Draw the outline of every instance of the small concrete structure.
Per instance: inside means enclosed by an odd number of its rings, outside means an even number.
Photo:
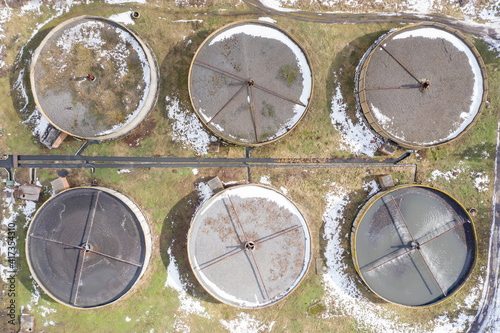
[[[379,182],[381,186],[382,190],[386,190],[395,186],[394,185],[393,179],[391,175],[383,175],[379,177]]]
[[[20,328],[19,332],[22,333],[29,333],[34,332],[35,328],[35,321],[34,317],[30,315],[22,314],[20,318]]]
[[[325,264],[323,259],[319,258],[317,258],[315,262],[316,264],[316,274],[325,274],[327,272],[327,268]]]
[[[66,178],[67,177],[59,177],[51,182],[52,189],[54,190],[54,194],[57,194],[61,192],[70,188],[69,184]]]
[[[19,199],[24,200],[26,200],[36,202],[39,200],[40,194],[42,190],[41,186],[29,184],[25,184],[18,187],[18,189],[14,191],[14,196]]]
[[[220,179],[216,176],[208,181],[208,184],[211,190],[215,193],[217,193],[224,189],[224,187]]]

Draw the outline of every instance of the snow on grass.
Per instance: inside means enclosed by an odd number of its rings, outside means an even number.
[[[29,223],[36,210],[36,203],[27,200],[25,205],[16,204],[16,200],[13,196],[14,188],[5,187],[3,191],[5,196],[3,203],[2,213],[0,215],[2,217],[1,221],[0,242],[0,258],[7,259],[10,253],[15,252],[15,262],[5,261],[1,260],[0,265],[0,276],[2,280],[7,283],[9,278],[18,270],[19,251],[18,247],[16,251],[12,251],[12,247],[17,247],[18,237],[18,228],[16,223],[20,219],[24,218],[27,222],[23,224],[25,228]],[[9,231],[13,232],[14,234],[8,234]]]
[[[199,169],[194,168],[192,169],[193,175],[197,175],[199,171],[197,170]]]
[[[50,308],[46,306],[40,305],[37,309],[38,312],[44,319],[43,327],[44,325],[45,327],[51,325],[51,326],[55,326],[56,324],[54,321],[50,320],[47,319],[47,315],[51,314],[52,313],[56,313],[57,311],[56,309]]]
[[[477,192],[483,192],[488,190],[490,182],[490,180],[488,176],[485,172],[480,172],[476,173],[473,183],[475,188],[479,191]]]
[[[483,192],[488,190],[490,183],[490,179],[488,175],[484,172],[478,172],[472,171],[469,167],[465,166],[464,162],[460,161],[457,166],[452,170],[444,172],[439,170],[435,170],[431,172],[431,176],[427,181],[435,181],[441,178],[448,182],[452,181],[458,178],[460,174],[469,173],[472,180],[474,188],[479,192]]]
[[[191,19],[189,20],[180,20],[170,21],[173,23],[181,23],[196,22],[201,23],[204,21],[200,19]]]
[[[372,180],[368,182],[363,182],[363,188],[367,193],[368,191],[368,197],[370,197],[377,193],[380,189],[379,184],[374,180]]]
[[[283,194],[287,195],[289,191],[289,190],[282,186],[281,185],[280,189]]]
[[[261,177],[259,182],[266,185],[272,185],[270,181],[270,175],[265,175],[261,176]]]
[[[23,250],[17,246],[20,221],[25,229],[28,225],[36,211],[36,203],[27,200],[25,205],[21,205],[19,200],[17,203],[13,196],[14,188],[6,187],[3,190],[4,198],[2,212],[0,216],[2,216],[1,225],[2,227],[0,233],[1,238],[0,243],[0,258],[7,258],[9,247],[16,246],[15,256],[17,262],[19,259],[19,252]],[[56,325],[53,321],[48,320],[47,316],[58,311],[55,309],[51,308],[52,302],[41,300],[39,287],[30,275],[32,287],[32,293],[29,302],[25,306],[21,306],[21,310],[25,307],[30,311],[34,311],[40,314],[44,319],[43,326]],[[12,270],[17,271],[18,267],[18,263],[12,267],[6,267],[1,259],[0,268],[0,276],[5,283],[11,275]],[[16,236],[12,239],[7,237],[7,233],[9,226],[11,231],[14,230]],[[5,293],[7,290],[5,289],[1,292]],[[8,244],[7,241],[15,243]],[[20,185],[16,182],[15,186]],[[6,265],[10,264],[7,260]]]
[[[129,169],[118,169],[117,172],[119,174],[127,173],[131,173],[132,171]]]
[[[258,20],[274,24],[278,22],[277,21],[269,17],[259,17]]]
[[[439,178],[443,178],[448,182],[452,181],[450,180],[455,180],[459,175],[459,174],[467,172],[469,169],[464,163],[463,161],[460,161],[456,167],[452,170],[444,172],[443,172],[437,169],[431,172],[431,177],[427,180],[430,181],[435,181]]]
[[[332,97],[330,118],[333,126],[336,130],[340,132],[340,149],[349,151],[354,154],[362,153],[368,156],[373,156],[377,150],[383,143],[381,139],[370,130],[363,120],[359,111],[356,111],[357,122],[355,124],[346,113],[347,108],[347,104],[344,103],[340,83],[338,83]],[[333,74],[337,77],[336,73]]]
[[[205,7],[207,1],[205,0],[196,1],[195,5],[191,4],[190,0],[175,0],[176,5],[180,7],[192,7],[196,8]]]
[[[271,9],[272,9],[283,12],[287,12],[298,11],[298,9],[287,8],[283,7],[283,1],[279,0],[259,0],[263,5]]]
[[[204,155],[208,153],[208,147],[210,143],[217,140],[217,139],[206,131],[198,117],[194,114],[190,113],[181,107],[178,98],[171,98],[167,96],[165,101],[167,106],[167,117],[171,120],[173,140],[184,144],[184,147],[192,149],[199,155]]]
[[[242,312],[237,315],[235,319],[227,321],[222,319],[221,318],[220,322],[224,327],[227,330],[231,333],[256,333],[266,331],[270,332],[274,323],[274,322],[263,323],[256,319],[256,317],[251,315],[247,313]]]
[[[43,326],[55,326],[56,323],[53,321],[48,319],[47,316],[51,314],[58,312],[56,309],[50,307],[54,302],[42,299],[40,293],[39,288],[37,284],[34,280],[30,274],[30,278],[32,285],[33,289],[31,297],[26,307],[30,312],[35,312],[39,314],[44,318],[43,322]],[[24,307],[25,306],[21,306],[21,312]]]
[[[106,3],[111,4],[115,4],[132,3],[136,3],[145,4],[146,2],[146,0],[105,0]]]
[[[126,322],[130,322],[131,320],[131,318],[127,316],[125,319]]]
[[[191,327],[187,324],[189,315],[193,314],[205,318],[210,319],[210,315],[206,311],[205,307],[201,305],[200,301],[191,296],[187,292],[187,288],[186,284],[182,282],[177,264],[177,260],[172,256],[172,246],[166,251],[169,257],[169,261],[167,269],[167,279],[165,282],[165,288],[168,287],[174,290],[178,293],[179,303],[180,303],[179,307],[174,315],[175,321],[172,328],[175,332],[191,332]],[[206,187],[199,187],[196,189],[200,192],[200,197],[202,202],[207,199],[208,192]]]
[[[194,298],[187,293],[187,285],[182,280],[179,271],[176,258],[172,254],[172,246],[167,251],[169,258],[169,263],[167,269],[167,279],[164,286],[166,288],[168,287],[177,292],[179,301],[180,304],[176,314],[174,314],[175,321],[172,328],[176,332],[190,332],[192,328],[188,325],[189,319],[189,315],[194,315],[209,319],[212,317],[207,312],[204,306],[201,305],[200,301]],[[209,186],[205,183],[199,183],[196,187],[200,200],[198,207],[202,205],[213,193]]]
[[[202,182],[198,184],[197,184],[195,188],[198,193],[198,195],[200,199],[200,205],[207,201],[210,197],[214,195],[214,193],[210,187],[207,183]]]
[[[431,13],[434,6],[434,0],[407,0],[406,2],[408,10],[412,12],[425,13]]]
[[[486,36],[482,38],[488,45],[489,43],[489,50],[491,51],[495,51],[498,53],[497,58],[500,57],[500,40],[497,40],[487,36]]]
[[[128,11],[123,13],[115,14],[110,16],[109,19],[118,23],[129,25],[134,25],[135,23],[131,16],[133,12],[132,11]]]

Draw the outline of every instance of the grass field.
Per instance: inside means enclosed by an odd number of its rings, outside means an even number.
[[[25,262],[24,245],[26,217],[20,213],[15,221],[18,227],[19,272],[17,276],[17,308],[36,317],[36,331],[63,332],[87,330],[103,332],[183,332],[190,328],[192,332],[225,332],[241,323],[255,332],[337,332],[380,331],[378,326],[365,321],[343,303],[332,302],[322,275],[317,275],[313,264],[299,288],[283,301],[266,309],[245,311],[219,303],[204,292],[192,275],[185,253],[186,236],[190,220],[200,200],[196,186],[215,176],[226,182],[247,180],[247,170],[235,168],[200,168],[197,174],[190,169],[135,169],[128,173],[118,173],[116,169],[72,170],[68,176],[71,186],[93,184],[108,187],[127,194],[144,210],[151,223],[154,251],[148,270],[137,286],[122,300],[105,308],[93,310],[74,310],[54,302],[35,286]],[[273,187],[286,191],[305,216],[311,229],[314,258],[324,258],[328,242],[324,237],[326,198],[337,186],[343,188],[348,199],[339,225],[346,275],[352,279],[363,297],[377,306],[396,324],[430,331],[444,313],[452,323],[463,313],[474,314],[476,309],[463,308],[464,300],[470,293],[475,293],[485,275],[491,217],[491,205],[498,111],[500,104],[500,59],[482,40],[469,36],[483,56],[487,67],[490,89],[489,102],[474,127],[458,140],[442,147],[420,151],[402,162],[417,165],[416,183],[434,186],[451,194],[465,206],[478,208],[478,214],[474,220],[478,236],[478,263],[471,277],[462,290],[445,303],[426,309],[407,309],[383,302],[367,290],[355,272],[350,255],[349,239],[342,236],[349,233],[358,209],[367,199],[366,184],[383,174],[391,174],[398,184],[412,183],[414,178],[414,167],[305,169],[299,168],[259,168],[250,170],[252,182],[269,181]],[[227,23],[242,19],[256,19],[267,14],[259,13],[235,0],[212,1],[209,7],[176,6],[174,2],[164,1],[146,5],[129,4],[113,5],[98,3],[77,6],[46,24],[30,39],[34,27],[55,14],[43,6],[40,14],[24,15],[4,24],[7,43],[6,61],[10,66],[8,72],[0,77],[0,127],[4,130],[0,142],[0,152],[23,154],[74,154],[82,143],[68,137],[58,150],[48,150],[36,142],[26,121],[35,107],[30,99],[26,103],[16,85],[20,73],[28,63],[29,57],[49,29],[68,18],[86,14],[106,17],[129,10],[140,10],[141,16],[132,27],[152,48],[160,67],[161,81],[158,103],[145,122],[123,139],[90,146],[84,153],[91,155],[162,156],[196,156],[196,152],[174,138],[174,120],[167,115],[172,100],[178,101],[180,110],[189,115],[193,114],[187,91],[187,75],[194,51],[211,32]],[[273,17],[279,25],[293,35],[308,53],[314,74],[314,93],[308,113],[300,124],[288,135],[275,143],[252,149],[251,157],[311,158],[352,157],[352,152],[341,147],[342,134],[333,127],[330,119],[332,95],[339,84],[348,115],[355,123],[354,70],[364,52],[379,36],[400,24],[331,25],[296,21],[285,17]],[[185,291],[179,292],[166,285],[168,266],[175,259]],[[221,142],[220,153],[207,153],[209,157],[244,157],[243,148]],[[44,187],[44,200],[49,197],[50,181],[57,177],[55,170],[38,170],[38,179]],[[324,314],[315,317],[307,309],[319,301],[326,304]],[[28,182],[28,170],[17,169],[16,182]],[[478,181],[487,177],[486,187],[478,189]],[[2,318],[1,331],[12,329]]]

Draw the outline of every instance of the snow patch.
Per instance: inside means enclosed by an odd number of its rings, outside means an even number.
[[[207,183],[202,182],[198,184],[197,184],[195,189],[198,193],[200,200],[200,204],[204,203],[205,202],[211,197],[215,194]]]
[[[363,188],[367,193],[368,191],[368,197],[370,197],[377,193],[380,189],[379,185],[375,180],[371,180],[371,181],[365,183],[364,181],[363,184]]]
[[[355,125],[352,120],[346,115],[347,104],[344,103],[340,84],[339,82],[332,97],[330,118],[333,126],[341,134],[340,141],[340,149],[349,151],[354,154],[362,153],[368,156],[373,157],[378,148],[383,144],[382,140],[371,131],[362,119],[359,109],[356,113],[357,121]]]
[[[479,192],[484,192],[488,190],[489,186],[490,180],[488,176],[485,172],[477,172],[474,179],[474,186],[478,191]]]
[[[110,16],[109,19],[118,23],[124,24],[127,25],[134,25],[135,23],[131,16],[133,12],[132,11],[122,12],[124,13],[115,14]]]
[[[189,113],[181,107],[178,98],[171,98],[167,96],[165,101],[167,105],[167,117],[172,120],[172,134],[173,140],[184,144],[186,149],[188,147],[192,149],[199,155],[207,155],[209,143],[217,140],[215,137],[210,135],[204,128],[198,117],[194,114]]]
[[[197,300],[188,294],[186,286],[181,280],[176,260],[171,253],[171,248],[169,248],[167,252],[169,256],[169,264],[167,268],[167,279],[164,287],[170,287],[178,293],[178,297],[180,304],[177,311],[181,313],[173,315],[176,319],[174,325],[174,331],[190,332],[190,328],[186,323],[188,315],[193,314],[205,318],[210,319],[211,317],[206,311],[205,307],[201,305],[200,301]]]
[[[18,233],[18,226],[16,223],[24,216],[26,222],[22,224],[25,228],[31,220],[36,210],[36,203],[27,200],[24,205],[17,205],[13,194],[15,188],[5,187],[3,191],[5,196],[3,200],[3,208],[0,217],[2,215],[0,237],[0,258],[8,258],[9,252],[9,247],[16,246],[19,238]],[[16,275],[19,263],[19,248],[15,253],[15,262],[3,261],[0,264],[0,277],[3,282],[7,283],[12,274]],[[8,231],[14,231],[15,237],[8,237]],[[17,182],[15,185],[18,186]]]
[[[261,177],[259,182],[263,184],[270,185],[272,185],[270,181],[270,175],[265,175],[261,176]]]
[[[255,333],[262,332],[268,330],[269,332],[275,322],[270,322],[265,323],[258,320],[253,316],[247,313],[242,312],[237,315],[235,319],[228,321],[221,319],[220,322],[230,333]]]
[[[258,20],[274,24],[278,22],[277,21],[269,17],[259,17]]]
[[[146,2],[146,0],[105,0],[106,3],[111,4],[115,4],[132,3],[136,3],[145,4]]]

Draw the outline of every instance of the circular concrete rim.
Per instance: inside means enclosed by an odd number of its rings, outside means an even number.
[[[351,255],[356,271],[363,282],[373,294],[387,302],[403,308],[417,308],[422,309],[432,307],[440,304],[448,300],[457,294],[465,285],[476,266],[478,258],[477,235],[473,220],[468,211],[460,202],[448,193],[442,190],[430,186],[420,185],[400,185],[388,190],[380,192],[372,196],[360,209],[353,223],[353,227],[351,229],[350,241]],[[404,188],[408,188],[411,187],[417,187],[429,189],[445,194],[447,196],[461,207],[469,219],[471,223],[474,236],[475,246],[475,254],[473,258],[474,259],[471,267],[468,273],[464,277],[464,282],[451,293],[439,301],[428,305],[418,306],[411,306],[393,302],[385,298],[374,291],[366,281],[361,273],[357,259],[356,242],[356,235],[361,221],[365,214],[374,203],[380,198],[391,192]]]
[[[206,37],[195,53],[189,69],[188,82],[188,90],[191,103],[194,111],[205,127],[212,133],[218,137],[228,142],[241,146],[260,146],[275,142],[284,137],[294,130],[296,126],[300,123],[307,113],[310,107],[311,101],[314,95],[314,72],[309,58],[305,50],[297,40],[284,29],[275,24],[269,22],[258,20],[241,20],[222,26]],[[210,128],[195,106],[192,96],[191,87],[191,77],[195,59],[197,58],[198,54],[205,44],[213,37],[223,30],[232,26],[248,23],[253,23],[271,27],[276,29],[281,32],[298,46],[304,55],[311,72],[311,91],[308,103],[302,115],[292,127],[280,136],[268,141],[256,143],[245,143],[233,140],[230,138],[223,137]]]
[[[90,310],[104,307],[117,302],[126,296],[129,295],[144,274],[149,264],[152,252],[152,239],[148,221],[145,214],[143,212],[130,198],[123,194],[107,188],[101,187],[82,186],[78,187],[72,188],[63,191],[51,197],[40,206],[31,220],[28,228],[26,232],[25,247],[25,253],[28,266],[31,275],[41,289],[53,300],[70,308],[85,310]],[[28,246],[31,229],[38,214],[42,209],[46,205],[61,194],[70,191],[77,190],[79,189],[86,189],[99,190],[109,194],[129,208],[136,217],[143,231],[145,240],[145,252],[144,263],[140,273],[133,285],[122,295],[113,301],[100,305],[89,307],[80,307],[69,304],[63,301],[48,291],[35,273],[31,263]]]
[[[221,195],[227,191],[239,187],[253,186],[260,187],[271,190],[284,197],[295,207],[302,217],[306,228],[302,229],[309,235],[310,249],[309,257],[307,261],[307,266],[301,278],[292,289],[288,290],[286,294],[273,302],[255,307],[240,307],[238,308],[253,309],[260,309],[265,308],[280,302],[287,298],[290,295],[301,285],[308,273],[311,265],[310,266],[313,250],[313,245],[311,241],[311,233],[307,221],[295,203],[289,198],[275,189],[269,186],[260,184],[245,184],[228,187],[217,193],[211,197],[199,207],[197,209],[190,223],[190,226],[205,206],[209,204],[213,198]],[[193,264],[191,261],[191,257],[188,252],[187,256],[193,274],[198,282],[203,288],[206,291],[213,297],[222,303],[232,306],[234,305],[226,302],[204,287],[204,284],[202,283],[193,269]],[[189,252],[192,228],[190,227],[187,237],[187,250]]]
[[[36,105],[42,116],[46,118],[52,126],[64,133],[77,138],[88,140],[104,140],[115,139],[126,135],[143,121],[149,113],[155,106],[158,97],[159,89],[159,71],[156,59],[149,46],[134,32],[130,29],[114,21],[104,18],[96,16],[83,15],[69,19],[54,27],[44,38],[36,50],[32,58],[30,65],[30,80],[32,96]],[[34,69],[42,50],[49,39],[57,32],[65,28],[65,26],[79,20],[95,20],[119,27],[132,36],[139,44],[146,56],[149,65],[150,73],[150,85],[147,97],[143,106],[136,116],[127,124],[118,130],[102,136],[87,137],[76,135],[58,126],[47,116],[39,102],[35,87],[36,87]]]
[[[474,125],[482,111],[487,100],[488,86],[487,74],[484,62],[481,56],[475,47],[459,30],[451,28],[443,24],[435,22],[423,22],[409,25],[389,33],[375,45],[375,44],[368,50],[369,54],[364,60],[362,64],[358,79],[355,83],[357,87],[357,93],[360,107],[368,123],[378,134],[395,142],[400,146],[405,148],[418,150],[424,148],[438,147],[454,141],[461,137]],[[455,137],[445,141],[430,145],[421,145],[404,142],[387,132],[379,126],[367,102],[365,87],[365,77],[370,60],[378,45],[383,43],[394,34],[410,28],[418,27],[423,26],[433,27],[444,30],[452,34],[459,39],[470,48],[476,59],[480,68],[483,79],[483,92],[482,101],[472,122],[460,133]]]

